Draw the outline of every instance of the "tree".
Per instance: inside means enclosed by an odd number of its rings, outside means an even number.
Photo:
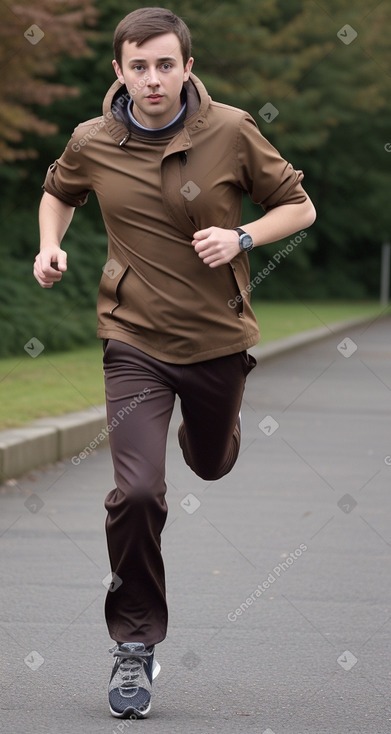
[[[43,136],[53,134],[58,127],[31,109],[36,104],[47,106],[57,99],[78,95],[77,86],[67,86],[47,80],[55,74],[57,63],[62,56],[80,57],[88,52],[86,27],[95,21],[96,13],[91,0],[57,0],[54,9],[51,0],[40,0],[39,4],[31,6],[27,0],[21,0],[16,4],[0,3],[0,66],[1,70],[0,83],[0,161],[10,161],[38,155],[34,149],[22,148],[24,132],[29,131]]]

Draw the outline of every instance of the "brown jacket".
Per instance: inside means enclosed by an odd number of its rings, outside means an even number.
[[[282,204],[304,202],[306,195],[300,183],[304,175],[286,162],[261,134],[251,116],[242,110],[212,101],[199,79],[192,74],[185,86],[187,93],[187,115],[181,130],[148,140],[130,132],[125,125],[124,104],[128,96],[118,80],[114,83],[103,101],[103,116],[84,122],[76,128],[63,154],[49,169],[43,186],[46,191],[74,207],[84,205],[91,190],[98,198],[108,235],[108,260],[102,275],[98,297],[98,337],[119,339],[161,360],[185,364],[214,358],[241,351],[257,343],[260,336],[256,320],[249,303],[249,297],[236,298],[249,284],[249,265],[247,254],[239,254],[229,264],[212,269],[202,262],[190,244],[195,232],[213,225],[224,228],[240,226],[243,191],[266,210]]]

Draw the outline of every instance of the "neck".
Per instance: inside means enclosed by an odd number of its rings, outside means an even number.
[[[133,116],[133,120],[139,125],[145,129],[158,130],[168,126],[174,121],[180,112],[182,107],[180,100],[178,100],[178,103],[174,109],[173,114],[170,119],[157,119],[153,117],[144,117],[138,108],[133,104],[131,104],[130,111]]]
[[[155,120],[144,119],[139,110],[134,104],[132,99],[130,99],[127,108],[129,117],[132,124],[145,131],[153,131],[157,132],[169,128],[179,121],[185,113],[186,107],[186,98],[184,94],[178,102],[177,110],[173,118],[162,125],[160,120],[158,125],[151,125]]]

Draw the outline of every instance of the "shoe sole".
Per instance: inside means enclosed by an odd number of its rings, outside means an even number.
[[[134,708],[129,707],[123,712],[117,712],[111,708],[110,703],[109,706],[111,715],[116,718],[129,719],[134,717],[138,719],[146,718],[150,712],[151,706],[151,701],[147,708],[142,712]],[[161,670],[160,665],[155,659],[153,663],[152,674],[152,681],[157,677]]]
[[[142,712],[134,708],[129,707],[123,712],[119,713],[113,710],[109,704],[109,706],[111,715],[116,718],[127,719],[133,718],[140,719],[146,718],[151,708],[151,703],[149,703],[148,707]]]

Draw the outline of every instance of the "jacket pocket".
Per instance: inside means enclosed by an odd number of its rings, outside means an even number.
[[[100,283],[99,293],[100,309],[103,313],[111,315],[120,304],[119,292],[120,286],[127,273],[129,270],[129,266],[122,266],[118,261],[111,259],[105,265]]]
[[[243,310],[243,298],[237,277],[236,269],[235,264],[229,263],[231,273],[233,289],[233,294],[231,299],[229,300],[228,304],[231,309],[235,311],[237,316],[241,317]]]

